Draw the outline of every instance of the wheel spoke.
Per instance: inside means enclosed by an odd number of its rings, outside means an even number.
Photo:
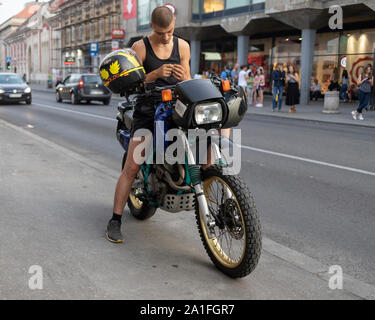
[[[211,215],[217,215],[224,224],[224,229],[220,229],[217,225],[214,229],[215,238],[212,240],[214,249],[217,253],[226,263],[231,265],[237,263],[241,260],[245,244],[243,235],[240,234],[244,225],[238,226],[238,220],[234,216],[241,216],[235,196],[230,187],[221,179],[214,177],[210,183],[205,186],[205,193]],[[232,201],[232,203],[227,201]]]

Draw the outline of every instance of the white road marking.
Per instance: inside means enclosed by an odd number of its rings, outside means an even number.
[[[257,148],[241,145],[241,148],[249,150],[277,156],[291,159],[301,161],[334,168],[353,172],[373,176],[375,176],[375,172],[368,171],[360,169],[344,166],[326,162],[290,155],[263,149]],[[71,113],[83,115],[96,118],[117,122],[117,120],[113,118],[106,117],[92,114],[73,110],[55,107],[38,103],[34,103],[34,104],[43,108],[48,108]]]
[[[263,153],[277,156],[291,159],[306,162],[315,164],[325,166],[331,167],[344,170],[367,175],[375,176],[375,172],[368,171],[360,169],[353,168],[326,162],[300,157],[287,154],[280,153],[262,149],[241,145],[241,148],[249,150]]]
[[[113,121],[117,122],[117,120],[113,118],[106,117],[88,113],[77,111],[72,110],[68,109],[55,107],[38,103],[33,103],[33,105],[39,106],[39,107],[52,109],[70,113],[78,114],[96,118]]]

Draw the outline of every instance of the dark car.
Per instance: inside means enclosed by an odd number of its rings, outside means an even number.
[[[25,81],[18,74],[12,73],[0,73],[0,102],[16,102],[25,101],[27,105],[32,103],[31,89]]]
[[[104,85],[99,75],[93,74],[71,74],[62,82],[56,86],[56,102],[62,102],[62,100],[70,100],[74,104],[79,104],[83,100],[88,103],[92,101],[100,101],[107,105],[110,103],[111,97],[111,93]]]

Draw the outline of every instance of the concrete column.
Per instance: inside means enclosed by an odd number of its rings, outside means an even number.
[[[314,49],[316,36],[316,30],[310,29],[303,29],[302,32],[302,41],[301,64],[301,89],[300,104],[308,104],[309,102],[310,88],[313,60]]]
[[[247,65],[248,59],[248,54],[249,36],[247,35],[241,35],[237,36],[237,45],[238,59],[238,63],[240,66],[243,65]]]
[[[199,40],[193,40],[190,42],[191,56],[191,77],[194,78],[194,74],[198,74],[199,70],[200,61],[201,45],[201,41]]]

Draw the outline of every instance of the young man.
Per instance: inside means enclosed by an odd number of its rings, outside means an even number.
[[[279,62],[276,69],[272,72],[273,90],[273,102],[272,109],[273,113],[276,110],[277,106],[277,102],[278,102],[278,111],[280,111],[282,106],[282,101],[283,91],[285,84],[285,71],[283,71],[283,63]],[[276,102],[276,97],[278,94],[278,101],[277,100]]]
[[[190,60],[190,48],[187,42],[174,36],[175,18],[172,12],[168,7],[156,7],[152,13],[150,25],[153,31],[151,35],[136,42],[132,47],[145,68],[146,74],[146,82],[154,82],[158,86],[173,85],[182,81],[191,79],[189,62]],[[133,131],[129,146],[127,159],[122,173],[117,183],[114,200],[114,204],[113,215],[107,226],[106,236],[109,241],[116,243],[123,243],[123,238],[121,231],[121,218],[134,180],[140,168],[134,158],[134,150],[142,142],[133,140],[134,133],[139,129],[147,129],[153,132],[155,110],[152,104],[146,104],[136,107],[134,114]]]

